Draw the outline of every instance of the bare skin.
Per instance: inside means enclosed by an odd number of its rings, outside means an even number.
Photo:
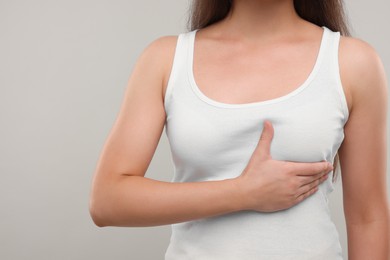
[[[313,194],[332,168],[325,168],[326,162],[300,163],[273,160],[268,153],[273,134],[272,125],[266,122],[257,147],[244,171],[237,178],[224,180],[192,183],[173,183],[159,181],[144,177],[163,131],[166,114],[163,103],[167,83],[172,65],[177,36],[165,36],[154,41],[141,54],[130,77],[119,114],[102,151],[95,173],[91,190],[90,213],[97,226],[150,226],[170,224],[243,210],[273,211],[291,207]],[[226,103],[245,103],[270,99],[289,93],[305,79],[314,64],[322,32],[321,28],[299,18],[294,11],[291,0],[272,1],[238,0],[234,2],[233,14],[223,21],[201,30],[197,34],[194,61],[194,75],[198,84],[204,93],[211,98]],[[386,191],[386,132],[387,88],[383,66],[374,49],[362,40],[350,37],[341,37],[339,56],[341,78],[347,101],[350,117],[345,129],[345,139],[339,151],[342,170],[345,214],[348,234],[348,246],[350,259],[383,259],[389,252],[389,212]],[[211,86],[223,86],[227,88],[221,91]],[[299,56],[303,47],[308,55]],[[258,73],[258,68],[262,69],[263,73]],[[228,73],[229,79],[223,81]],[[271,90],[265,86],[274,86]]]
[[[387,185],[387,137],[388,85],[384,68],[381,60],[374,48],[362,40],[351,37],[342,37],[339,49],[341,78],[343,84],[350,113],[349,119],[344,128],[345,138],[339,150],[340,164],[342,170],[343,200],[348,240],[348,258],[352,260],[377,259],[390,260],[390,214]]]

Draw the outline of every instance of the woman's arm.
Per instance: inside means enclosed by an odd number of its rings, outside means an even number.
[[[234,194],[237,190],[229,180],[221,181],[190,183],[173,183],[160,181],[144,177],[159,141],[164,127],[165,113],[163,101],[162,84],[166,85],[166,71],[169,71],[167,60],[172,64],[177,37],[173,36],[166,36],[153,41],[141,54],[130,77],[119,114],[101,153],[93,180],[90,198],[90,212],[93,220],[97,226],[150,226],[174,223],[197,218],[231,212],[239,209],[235,201],[238,197]]]
[[[172,183],[155,180],[144,177],[159,141],[164,127],[165,115],[163,100],[162,85],[167,82],[167,75],[173,60],[177,36],[166,36],[153,41],[142,53],[138,59],[129,80],[122,104],[114,125],[107,139],[99,159],[94,176],[90,199],[90,211],[95,224],[99,226],[150,226],[182,221],[203,216],[225,213],[238,209],[235,201],[237,189],[232,187],[232,182],[228,180],[203,183]]]
[[[390,260],[389,245],[390,231],[389,206],[387,190],[386,170],[387,166],[387,128],[388,90],[385,73],[381,60],[372,47],[362,40],[350,37],[342,37],[340,44],[340,69],[343,83],[347,86],[352,98],[352,106],[349,119],[345,126],[345,138],[339,150],[340,163],[342,172],[343,199],[348,239],[348,250],[349,260],[366,260],[370,259],[381,260]]]

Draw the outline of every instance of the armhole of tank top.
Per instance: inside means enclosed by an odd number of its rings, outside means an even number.
[[[349,112],[344,88],[342,84],[341,78],[340,65],[340,55],[339,51],[340,39],[341,37],[340,32],[336,32],[335,37],[335,63],[334,65],[336,74],[337,84],[336,88],[338,92],[341,105],[345,119],[344,120],[344,124],[345,124],[349,117]]]
[[[180,46],[181,40],[182,42],[183,33],[182,33],[178,35],[175,48],[174,55],[172,63],[171,68],[166,87],[166,89],[164,97],[164,107],[167,112],[167,110],[168,104],[170,99],[173,87],[173,79],[176,75],[176,69],[179,57]]]

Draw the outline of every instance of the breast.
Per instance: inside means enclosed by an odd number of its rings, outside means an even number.
[[[175,109],[166,126],[166,132],[170,143],[173,160],[175,164],[175,174],[174,181],[195,181],[224,179],[238,176],[246,166],[259,140],[263,127],[263,122],[267,119],[273,124],[274,134],[270,150],[273,159],[302,162],[312,162],[324,160],[331,161],[344,138],[343,125],[343,115],[340,110],[327,108],[326,96],[316,100],[308,100],[301,102],[292,100],[282,104],[275,103],[270,106],[240,109],[213,109],[209,107],[195,106],[199,109],[192,109],[190,104],[182,104],[179,109]]]

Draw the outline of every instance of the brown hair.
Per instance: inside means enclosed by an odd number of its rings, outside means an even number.
[[[325,26],[334,31],[338,31],[345,36],[351,36],[347,17],[344,8],[343,0],[328,0],[324,1],[302,0],[294,0],[294,6],[297,13],[300,17],[319,26]],[[231,9],[233,0],[192,0],[192,3],[190,7],[190,16],[188,17],[187,26],[189,30],[200,29],[224,19],[228,14]]]
[[[339,31],[342,36],[351,36],[350,28],[344,8],[343,0],[328,0],[324,1],[302,0],[294,0],[294,6],[297,13],[300,17],[319,26],[325,26],[333,31]],[[187,22],[187,28],[190,30],[200,29],[206,27],[223,19],[228,15],[231,9],[233,0],[193,0],[190,9],[190,15]],[[337,151],[333,164],[334,166],[332,182],[337,181],[337,174],[339,170],[339,156]]]

